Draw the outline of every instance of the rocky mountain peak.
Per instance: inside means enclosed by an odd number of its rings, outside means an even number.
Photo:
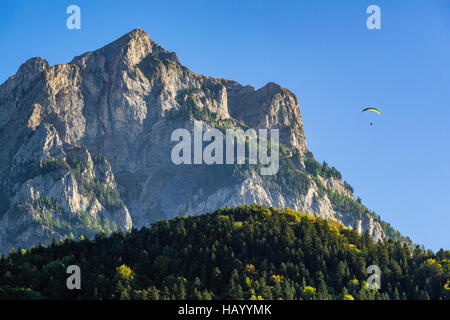
[[[126,34],[114,41],[99,49],[92,52],[88,52],[80,56],[74,58],[71,62],[71,64],[75,64],[83,68],[90,63],[94,65],[99,62],[109,64],[117,68],[120,63],[127,67],[134,67],[143,61],[146,57],[151,56],[156,57],[163,56],[178,64],[180,64],[175,53],[169,52],[161,46],[154,42],[144,30],[137,28]]]
[[[385,237],[380,224],[365,214],[369,211],[358,205],[336,171],[316,163],[307,148],[298,99],[292,92],[271,81],[260,89],[242,85],[235,81],[198,75],[181,65],[176,54],[155,43],[143,29],[137,28],[100,49],[77,56],[68,64],[50,66],[45,59],[33,58],[22,65],[17,73],[0,86],[0,141],[3,147],[0,151],[0,252],[8,251],[11,246],[27,247],[40,241],[47,242],[53,237],[58,239],[71,234],[76,237],[86,232],[93,235],[96,231],[127,230],[144,226],[161,218],[212,211],[220,207],[255,203],[282,208],[287,207],[319,216],[338,220],[350,227],[354,225],[361,231],[368,230],[375,240]],[[205,128],[215,127],[224,131],[229,128],[278,129],[282,148],[279,172],[273,176],[261,176],[253,166],[231,165],[174,165],[171,160],[172,134],[178,128],[193,129],[193,120],[201,120]],[[341,203],[352,203],[351,210],[343,211]]]
[[[39,57],[34,57],[29,59],[24,63],[20,66],[16,74],[8,78],[7,81],[0,86],[0,99],[6,95],[7,95],[19,85],[25,90],[34,82],[38,76],[40,76],[41,72],[48,69],[49,65],[48,61]]]
[[[48,61],[40,57],[33,57],[28,60],[23,64],[19,67],[17,74],[29,74],[34,75],[38,74],[44,70],[48,69],[49,65]]]

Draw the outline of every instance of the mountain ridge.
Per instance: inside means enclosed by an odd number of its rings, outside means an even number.
[[[75,57],[70,63],[51,66],[43,58],[31,58],[20,67],[17,73],[0,86],[0,139],[6,147],[0,151],[0,176],[2,180],[0,196],[0,248],[5,253],[13,246],[29,247],[40,241],[48,243],[53,237],[61,239],[65,236],[77,237],[84,233],[92,234],[101,231],[129,230],[133,227],[139,228],[159,219],[214,210],[220,207],[256,203],[273,207],[289,207],[318,216],[337,220],[348,226],[355,226],[359,232],[368,231],[374,241],[389,237],[402,237],[399,233],[377,219],[375,214],[357,202],[337,170],[316,162],[307,147],[298,99],[291,91],[271,82],[258,89],[229,80],[198,75],[181,65],[176,54],[158,45],[142,29],[136,29],[101,48]],[[179,127],[193,131],[193,120],[201,120],[204,128],[279,129],[281,148],[280,171],[273,177],[261,177],[251,165],[176,166],[170,161],[171,132]],[[77,227],[73,231],[72,220]]]

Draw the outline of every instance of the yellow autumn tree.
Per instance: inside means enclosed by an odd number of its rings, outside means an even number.
[[[117,271],[121,278],[125,280],[133,280],[134,276],[134,273],[132,269],[124,264],[117,268]]]
[[[246,271],[250,273],[254,273],[255,271],[255,266],[252,264],[247,264],[245,268]]]
[[[279,283],[283,281],[283,276],[277,275],[275,275],[275,274],[271,276],[272,281],[276,283]]]
[[[316,288],[310,286],[306,286],[303,290],[302,297],[303,295],[303,299],[308,300],[313,300],[315,298],[316,294]]]

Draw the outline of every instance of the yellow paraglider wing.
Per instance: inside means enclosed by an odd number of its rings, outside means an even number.
[[[380,115],[381,115],[380,111],[378,109],[374,108],[367,108],[363,110],[362,111],[362,112],[371,111],[378,113]]]

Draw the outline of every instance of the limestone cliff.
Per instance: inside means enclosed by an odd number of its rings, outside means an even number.
[[[102,48],[76,57],[68,64],[51,66],[42,58],[32,58],[22,65],[16,73],[0,86],[0,138],[3,146],[0,150],[0,249],[6,253],[10,247],[26,247],[66,236],[92,235],[100,231],[128,230],[146,225],[158,219],[181,215],[203,213],[220,207],[254,203],[283,208],[288,207],[315,215],[338,220],[348,226],[355,226],[360,232],[368,231],[374,240],[382,239],[387,233],[373,214],[354,199],[352,189],[343,183],[338,171],[316,163],[307,146],[298,100],[293,93],[272,82],[257,90],[233,81],[198,75],[181,65],[175,53],[169,52],[151,40],[143,30],[137,29]],[[276,176],[262,176],[251,165],[174,165],[169,157],[172,148],[171,133],[178,128],[192,129],[194,119],[202,120],[205,128],[278,128],[282,147],[280,170]]]

